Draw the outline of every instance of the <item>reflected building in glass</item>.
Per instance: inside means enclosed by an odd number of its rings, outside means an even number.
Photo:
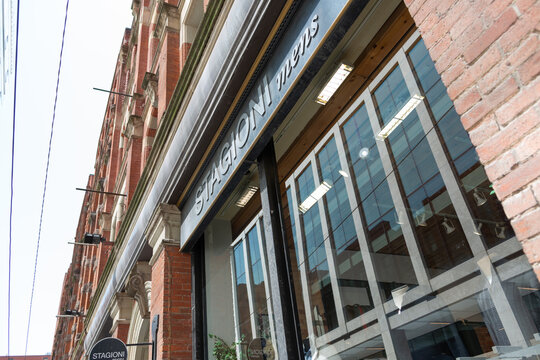
[[[164,325],[157,345],[178,352],[168,358],[253,360],[258,359],[352,360],[365,359],[483,359],[528,358],[540,355],[540,287],[535,253],[540,229],[537,160],[538,96],[537,33],[531,26],[537,7],[529,2],[400,0],[214,1],[209,7],[198,1],[204,15],[190,56],[157,132],[143,176],[144,182],[119,226],[119,242],[87,314],[84,343],[86,349],[106,333],[107,318],[118,319],[120,311],[112,305],[136,268],[151,272],[150,315],[160,315]],[[154,74],[145,74],[145,85],[161,87]],[[169,3],[165,6],[172,22],[176,13]],[[150,321],[142,316],[138,324],[146,328]],[[169,25],[157,21],[156,31]],[[187,22],[179,28],[190,30]]]

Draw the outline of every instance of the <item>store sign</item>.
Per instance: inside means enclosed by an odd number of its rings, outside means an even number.
[[[220,194],[260,138],[293,84],[301,75],[326,34],[333,26],[339,15],[349,1],[345,0],[306,2],[296,13],[273,56],[268,62],[258,81],[247,97],[238,114],[202,174],[182,209],[182,219],[181,232],[182,246],[187,242],[218,198]]]
[[[127,360],[127,348],[125,344],[120,340],[116,338],[108,337],[110,338],[105,338],[96,343],[91,350],[89,355],[88,360]]]

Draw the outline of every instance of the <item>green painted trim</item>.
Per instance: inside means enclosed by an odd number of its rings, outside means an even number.
[[[154,169],[156,163],[160,156],[165,150],[165,145],[170,136],[177,115],[193,77],[196,69],[199,64],[225,0],[212,0],[209,5],[198,30],[174,91],[169,104],[159,127],[146,165],[142,173],[120,229],[115,243],[104,269],[95,292],[92,298],[91,303],[87,311],[83,333],[85,333],[90,319],[99,299],[105,285],[105,279],[108,279],[120,248],[124,242],[137,210],[140,204]],[[78,348],[83,344],[85,336],[81,336],[77,344],[73,353],[77,353]]]

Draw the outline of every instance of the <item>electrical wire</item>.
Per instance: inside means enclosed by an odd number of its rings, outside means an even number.
[[[12,132],[11,157],[10,189],[10,199],[9,222],[8,260],[8,288],[7,331],[7,355],[9,358],[10,352],[10,337],[11,305],[11,274],[12,266],[11,268],[12,258],[12,229],[13,207],[14,183],[14,164],[15,144],[16,122],[16,108],[17,86],[18,53],[19,35],[19,18],[20,0],[18,0],[17,3],[16,27],[15,40],[15,53],[14,76],[14,92],[13,109]]]
[[[28,317],[28,322],[25,346],[25,356],[26,358],[28,344],[32,309],[38,261],[39,247],[41,232],[44,208],[46,193],[51,151],[54,127],[55,118],[58,95],[60,77],[65,36],[67,22],[68,16],[69,0],[67,0],[66,3],[65,16],[63,28],[61,47],[60,52],[56,86],[54,103],[51,126],[48,150],[43,191],[39,224],[35,258],[34,270]]]

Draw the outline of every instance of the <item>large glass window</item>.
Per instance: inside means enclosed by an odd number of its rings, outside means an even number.
[[[261,230],[261,214],[259,214],[234,241],[232,252],[233,279],[236,284],[234,293],[236,333],[236,342],[242,346],[249,345],[253,341],[265,340],[261,343],[266,347],[272,347],[273,342],[270,310],[271,306],[270,299],[267,293],[267,273],[264,255],[264,243]],[[245,349],[239,349],[245,353]]]
[[[348,161],[351,166],[361,207],[361,213],[366,227],[367,239],[373,256],[377,279],[383,292],[383,297],[386,301],[391,298],[391,291],[403,285],[414,285],[418,284],[412,265],[401,227],[402,223],[395,208],[373,133],[365,105],[362,105],[342,127]],[[405,214],[400,214],[402,218]]]
[[[299,307],[300,317],[307,319],[307,337],[302,334],[310,354],[327,358],[379,358],[446,359],[461,357],[493,357],[493,346],[529,346],[540,326],[540,287],[495,196],[474,148],[419,35],[415,34],[406,43],[341,114],[331,129],[323,135],[285,181],[291,242],[295,251],[296,291],[304,307]]]
[[[242,242],[234,247],[234,260],[236,292],[237,304],[236,303],[237,313],[237,319],[240,337],[248,341],[252,340],[251,324],[250,319],[250,309],[248,299],[247,281],[245,267],[244,243]]]
[[[373,305],[358,241],[349,201],[341,168],[335,140],[332,138],[322,149],[317,156],[320,169],[320,180],[332,185],[325,197],[325,208],[328,219],[332,251],[334,255],[336,264],[338,283],[340,290],[342,306],[344,311],[346,321],[350,320],[372,309]]]
[[[417,112],[414,109],[388,137],[387,142],[389,144],[392,161],[397,170],[397,176],[400,182],[403,194],[407,202],[409,214],[415,221],[414,229],[420,244],[421,250],[431,276],[436,276],[473,256],[451,200],[424,132]],[[374,99],[383,124],[387,121],[386,117],[395,115],[399,111],[398,107],[389,115],[384,109],[392,95],[400,99],[402,106],[409,100],[410,94],[398,65],[374,92]]]
[[[443,138],[448,155],[451,159],[471,210],[474,215],[477,231],[484,239],[486,246],[490,248],[514,236],[514,232],[509,225],[501,205],[496,199],[490,183],[467,133],[463,127],[443,84],[435,68],[422,39],[420,39],[408,53],[409,58],[425,96],[437,128]]]
[[[309,294],[313,311],[312,315],[314,328],[318,336],[322,335],[338,326],[338,322],[326,251],[318,204],[315,204],[304,213],[301,220],[303,231],[307,270],[307,277],[309,289]],[[311,166],[308,166],[301,175],[297,178],[298,196],[302,204],[315,190],[315,185]]]

